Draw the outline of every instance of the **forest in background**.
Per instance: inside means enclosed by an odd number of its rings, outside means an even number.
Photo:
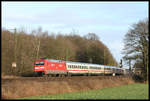
[[[98,64],[107,65],[118,66],[118,64],[106,45],[100,41],[99,37],[94,33],[89,33],[86,35],[82,37],[74,32],[65,35],[61,33],[56,34],[54,33],[50,33],[47,31],[43,32],[41,27],[36,30],[34,30],[29,34],[23,30],[19,31],[10,32],[9,30],[3,29],[2,32],[2,48],[2,67],[1,69],[2,75],[8,75],[27,76],[31,76],[34,74],[33,69],[34,61],[43,58],[55,59],[68,61],[81,62]],[[12,67],[12,62],[16,62],[17,67]]]

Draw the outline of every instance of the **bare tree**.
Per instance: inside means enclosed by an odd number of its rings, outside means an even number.
[[[125,35],[124,42],[125,45],[123,51],[124,57],[122,58],[126,61],[128,61],[130,59],[136,62],[137,60],[141,59],[143,61],[144,69],[143,67],[144,73],[145,74],[147,75],[147,79],[148,77],[148,64],[149,60],[148,56],[149,52],[148,51],[149,43],[149,39],[148,24],[148,19],[144,19],[146,20],[140,21],[136,24],[133,24],[133,25],[129,30],[127,34]]]

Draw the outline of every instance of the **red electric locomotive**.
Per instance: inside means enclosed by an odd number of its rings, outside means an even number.
[[[50,59],[52,60],[46,59],[42,59],[44,60],[39,60],[35,61],[34,66],[34,72],[38,73],[38,75],[42,75],[49,74],[53,75],[60,74],[67,74],[66,66],[65,61],[58,60],[54,60]]]

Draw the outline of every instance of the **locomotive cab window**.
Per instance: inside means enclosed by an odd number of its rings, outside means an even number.
[[[44,62],[36,62],[35,65],[44,65]]]
[[[40,62],[40,65],[44,65],[44,62]]]

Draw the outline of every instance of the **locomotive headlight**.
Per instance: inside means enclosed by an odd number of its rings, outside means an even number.
[[[39,69],[39,67],[35,67],[35,69]]]
[[[39,68],[43,68],[45,67],[41,67]]]

